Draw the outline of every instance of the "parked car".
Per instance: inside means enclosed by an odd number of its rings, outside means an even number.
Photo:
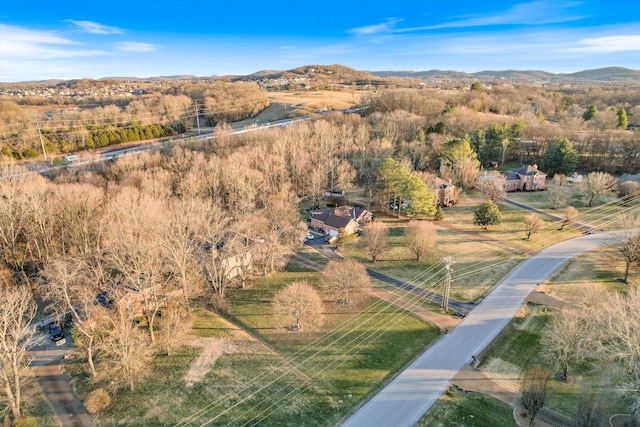
[[[311,233],[307,233],[305,237],[305,241],[311,240],[315,239],[315,235]]]
[[[51,324],[49,328],[49,330],[50,336],[53,341],[58,341],[64,338],[64,333],[62,328],[57,324]]]

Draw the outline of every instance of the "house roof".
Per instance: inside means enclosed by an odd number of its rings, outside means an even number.
[[[507,181],[520,180],[520,176],[531,176],[535,175],[546,176],[546,174],[538,169],[536,164],[532,165],[527,165],[517,169],[509,171],[504,173]]]
[[[509,171],[504,174],[506,178],[507,181],[520,180],[519,174],[517,172],[513,171]]]
[[[324,209],[313,213],[313,219],[317,220],[325,224],[326,226],[338,229],[346,227],[352,221],[356,222],[366,216],[369,212],[363,209],[346,205],[333,208]]]
[[[534,165],[530,165],[524,166],[514,171],[515,172],[520,175],[546,175],[546,174],[538,170],[537,166],[535,163]]]
[[[346,227],[353,219],[351,218],[330,214],[324,222],[325,225],[333,228],[338,229]]]
[[[455,187],[454,185],[449,182],[448,182],[441,178],[437,177],[435,177],[435,181],[436,189],[444,189],[450,187]]]
[[[319,211],[313,212],[313,218],[326,223],[328,218],[331,216],[343,217],[344,218],[357,220],[369,213],[368,211],[360,208],[354,207],[347,205],[337,207],[325,209]]]

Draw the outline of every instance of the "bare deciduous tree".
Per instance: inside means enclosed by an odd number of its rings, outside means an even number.
[[[494,171],[480,173],[475,187],[475,188],[483,194],[489,199],[493,201],[496,201],[504,196],[506,191],[506,177],[501,173]]]
[[[387,248],[389,244],[388,229],[385,223],[377,221],[369,223],[364,229],[362,239],[364,247],[372,261],[373,264],[382,252],[383,253]]]
[[[557,209],[563,207],[568,202],[570,190],[569,185],[566,175],[562,174],[555,174],[551,180],[547,182],[546,188],[548,197],[553,209]]]
[[[585,207],[591,207],[596,198],[605,196],[615,191],[617,184],[617,179],[608,173],[600,172],[590,172],[580,184],[580,187],[585,197]]]
[[[606,411],[603,399],[593,394],[589,394],[589,395],[581,399],[578,403],[576,420],[578,427],[600,427],[606,424]]]
[[[618,247],[618,251],[623,257],[625,264],[625,271],[623,279],[624,283],[628,283],[629,274],[632,263],[640,263],[640,217],[636,216],[628,216],[626,217],[622,217],[618,220],[618,224],[621,230],[623,230],[623,236],[620,244]]]
[[[227,233],[222,228],[215,233],[208,236],[207,241],[207,247],[201,251],[201,264],[206,281],[212,294],[220,300],[224,299],[227,288],[231,282],[231,279],[237,275],[237,269],[244,265],[247,254],[247,250],[241,242],[243,238],[237,231],[237,224],[231,224],[227,223],[229,228]]]
[[[582,309],[578,310],[564,310],[556,312],[544,332],[541,341],[545,356],[551,361],[559,366],[561,370],[561,379],[567,380],[570,368],[595,355],[595,335],[594,324],[590,320],[593,314],[590,310]]]
[[[89,273],[85,262],[69,259],[52,259],[45,267],[42,274],[46,281],[44,288],[44,295],[51,301],[55,311],[63,313],[70,313],[73,318],[75,328],[81,335],[91,376],[96,377],[93,355],[95,339],[102,330],[102,321],[104,317],[104,310],[98,302],[98,295],[102,292],[96,285],[99,281]]]
[[[157,345],[165,351],[168,356],[172,354],[174,350],[182,345],[192,325],[192,321],[188,306],[184,304],[181,300],[176,300],[172,305],[162,311],[162,315],[158,322]]]
[[[538,367],[535,367],[526,371],[522,374],[520,390],[521,392],[521,402],[523,406],[528,412],[530,419],[529,425],[533,426],[535,421],[535,417],[545,404],[548,392],[548,384],[550,377],[549,371]]]
[[[142,307],[142,313],[148,325],[151,341],[155,341],[154,330],[155,320],[167,297],[170,279],[162,253],[162,242],[160,238],[160,232],[165,219],[162,213],[162,203],[132,188],[126,188],[112,202],[112,208],[109,238],[105,243],[108,253],[108,262],[119,277],[114,280],[113,291],[119,301],[129,294]]]
[[[561,230],[566,226],[571,226],[575,224],[576,223],[579,216],[579,212],[576,208],[572,206],[568,206],[565,211],[565,213],[563,221],[561,225],[560,230]]]
[[[27,287],[7,288],[1,289],[2,293],[0,300],[0,398],[6,402],[14,418],[21,417],[23,404],[22,395],[23,387],[28,375],[26,369],[29,362],[27,352],[34,343],[35,328],[29,327],[36,314],[37,307]]]
[[[544,221],[540,217],[532,213],[524,216],[523,223],[525,230],[526,238],[529,239],[534,234],[538,233],[542,229],[544,225]]]
[[[632,410],[636,420],[640,422],[640,294],[640,290],[637,286],[628,288],[626,295],[619,293],[614,294],[603,306],[597,317],[597,321],[599,329],[599,337],[602,344],[601,349],[606,356],[620,367],[620,371],[625,383],[621,387],[632,400]]]
[[[438,237],[435,226],[429,221],[425,221],[411,220],[405,229],[405,236],[407,247],[413,252],[416,257],[416,261],[420,261],[422,257],[434,251],[437,245]]]
[[[629,206],[632,202],[640,200],[640,183],[635,181],[626,181],[618,184],[617,196],[622,199],[622,203],[626,206]]]
[[[26,251],[21,250],[21,245],[27,225],[28,217],[28,209],[24,194],[21,190],[22,185],[30,180],[29,176],[15,178],[9,178],[0,180],[0,217],[0,246],[1,254],[5,261],[12,266],[13,270],[22,270],[26,261]]]
[[[285,256],[290,253],[300,242],[300,236],[304,235],[307,228],[305,224],[301,221],[293,202],[281,198],[281,196],[274,196],[273,200],[269,201],[265,208],[256,214],[253,218],[254,226],[258,229],[257,234],[263,241],[260,248],[261,252],[261,261],[265,275],[285,266],[286,260]]]
[[[136,384],[149,373],[151,359],[153,352],[151,343],[147,334],[140,330],[139,326],[133,322],[125,311],[116,309],[106,320],[109,325],[106,329],[107,333],[99,342],[99,347],[102,353],[101,362],[104,366],[101,372],[105,377],[111,379],[116,387],[128,387],[132,392]]]
[[[105,217],[104,208],[104,194],[103,190],[88,184],[66,184],[58,186],[55,193],[56,197],[53,200],[54,210],[56,218],[56,229],[57,237],[62,244],[61,253],[65,255],[69,254],[84,257],[89,257],[97,253],[103,236]]]
[[[212,228],[220,228],[227,223],[220,219],[222,214],[216,208],[198,199],[186,199],[179,200],[169,200],[165,202],[166,221],[162,223],[160,238],[162,246],[162,255],[172,270],[178,286],[181,292],[184,303],[188,302],[190,298],[200,295],[205,291],[198,259],[203,249],[201,244],[208,236]]]
[[[274,297],[273,304],[273,309],[276,314],[284,316],[289,319],[293,318],[295,324],[286,326],[292,330],[301,330],[304,326],[310,328],[322,325],[323,319],[322,310],[323,312],[322,301],[317,291],[304,280],[299,282],[294,282],[277,292]]]
[[[337,303],[344,304],[351,304],[354,299],[357,299],[358,294],[369,288],[371,284],[370,278],[364,266],[356,261],[348,259],[343,261],[330,261],[323,271],[321,282],[323,287],[327,292]]]

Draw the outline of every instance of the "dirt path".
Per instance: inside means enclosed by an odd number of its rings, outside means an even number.
[[[184,344],[194,347],[202,347],[203,351],[191,366],[185,377],[185,384],[187,388],[191,388],[196,383],[202,380],[215,364],[218,358],[224,353],[231,353],[236,350],[235,346],[227,340],[214,338],[194,338],[184,342]]]

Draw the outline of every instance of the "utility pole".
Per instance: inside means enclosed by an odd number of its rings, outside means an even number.
[[[445,313],[448,311],[449,295],[450,294],[451,278],[452,269],[451,265],[453,262],[451,257],[445,257],[444,260],[446,264],[445,267],[445,275],[444,286],[443,301],[442,308]]]
[[[38,131],[42,149],[45,161],[46,159],[47,161],[47,156],[46,152],[43,138],[41,130],[39,124],[37,116],[34,116]]]

